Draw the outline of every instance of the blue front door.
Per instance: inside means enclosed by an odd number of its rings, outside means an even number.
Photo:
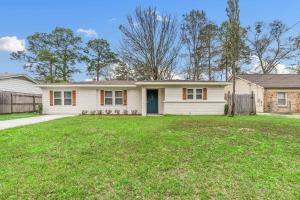
[[[157,114],[158,112],[158,90],[147,90],[147,113],[152,114]]]

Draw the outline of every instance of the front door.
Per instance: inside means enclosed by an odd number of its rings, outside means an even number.
[[[158,90],[147,90],[147,113],[150,114],[157,114],[158,112]]]

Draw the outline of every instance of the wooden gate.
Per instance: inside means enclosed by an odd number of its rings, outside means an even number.
[[[256,109],[255,96],[253,92],[250,94],[236,94],[235,97],[235,114],[246,115],[251,115],[256,114]],[[232,95],[229,93],[225,95],[225,99],[227,100],[228,108],[228,113],[231,113],[232,105]]]
[[[0,94],[0,114],[15,113],[29,112],[33,112],[37,111],[38,107],[38,106],[42,104],[42,99],[41,95],[29,94],[15,93],[11,92],[7,92],[1,91]]]

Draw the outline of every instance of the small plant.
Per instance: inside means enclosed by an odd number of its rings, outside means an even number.
[[[228,114],[229,106],[228,104],[225,104],[224,109],[224,115],[227,115]]]
[[[102,110],[97,110],[97,114],[100,115],[104,114],[103,113]]]
[[[128,110],[126,109],[124,109],[123,112],[124,115],[128,115]]]
[[[137,115],[138,114],[138,110],[131,110],[131,114],[133,115]]]
[[[94,110],[90,111],[91,116],[92,115],[95,115],[96,114],[96,110]]]
[[[43,109],[42,105],[38,105],[38,110],[37,111],[39,115],[42,115],[43,113]]]
[[[88,113],[88,111],[86,110],[82,110],[81,114],[83,115],[87,115]]]
[[[105,113],[108,115],[112,114],[112,110],[108,109],[107,110],[106,108]]]
[[[115,109],[115,112],[114,110],[115,114],[119,115],[121,111],[119,109]]]

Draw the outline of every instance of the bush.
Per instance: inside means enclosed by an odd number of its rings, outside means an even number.
[[[100,115],[104,114],[103,113],[102,110],[97,110],[97,114]]]
[[[138,113],[138,111],[136,110],[131,110],[131,114],[133,115],[137,115]]]
[[[115,109],[114,113],[115,111],[115,114],[119,114],[118,115],[120,114],[120,110],[119,109]]]
[[[123,112],[124,115],[128,115],[128,110],[126,109],[124,109]]]
[[[229,110],[229,108],[228,104],[225,104],[224,109],[224,115],[227,115]]]
[[[105,113],[108,115],[112,113],[112,110],[108,109],[107,110],[106,108]]]
[[[42,105],[38,105],[38,111],[37,109],[38,114],[42,115],[43,113],[43,106]]]
[[[92,115],[95,115],[96,114],[96,110],[94,110],[90,111],[91,116]]]
[[[83,115],[87,115],[88,113],[88,111],[86,110],[82,110],[81,114]]]

